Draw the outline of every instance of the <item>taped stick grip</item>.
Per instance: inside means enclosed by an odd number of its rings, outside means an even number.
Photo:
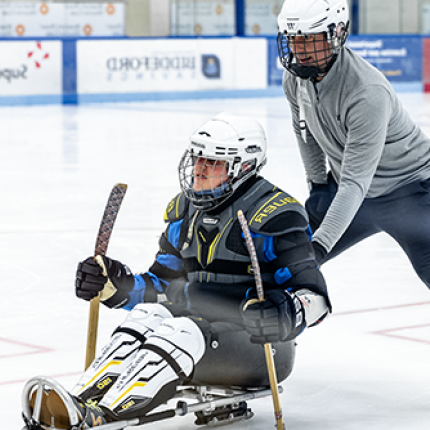
[[[101,255],[97,255],[96,257],[95,255],[95,261],[99,264],[103,271],[103,275],[107,277],[107,281],[104,286],[104,289],[100,292],[99,297],[100,301],[102,302],[109,299],[110,298],[117,292],[117,288],[116,288],[108,277],[108,275],[106,267],[104,263],[103,257]]]

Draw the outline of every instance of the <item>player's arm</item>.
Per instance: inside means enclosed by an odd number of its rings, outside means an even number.
[[[77,296],[86,300],[90,300],[101,292],[101,302],[111,308],[122,308],[130,310],[138,303],[147,302],[156,302],[159,295],[165,294],[167,289],[171,286],[173,281],[182,284],[186,283],[183,261],[178,250],[180,233],[184,217],[188,207],[188,202],[180,193],[168,205],[164,218],[167,225],[166,229],[159,240],[159,250],[152,266],[147,272],[139,274],[133,274],[125,264],[104,256],[103,260],[107,270],[107,276],[103,275],[103,271],[93,257],[89,257],[78,265],[75,287]],[[112,282],[113,288],[107,285],[108,279]]]
[[[262,343],[292,340],[297,336],[307,327],[318,324],[332,310],[325,281],[318,267],[310,240],[307,217],[301,206],[297,204],[297,210],[285,210],[262,226],[261,230],[270,231],[273,236],[266,236],[264,240],[264,267],[270,267],[273,274],[273,280],[271,284],[265,283],[265,301],[254,303],[246,308],[243,313],[244,324],[253,342]]]
[[[170,224],[159,240],[159,249],[154,263],[147,272],[139,274],[133,274],[127,266],[119,261],[103,256],[103,260],[108,275],[104,276],[102,267],[91,256],[79,264],[76,276],[76,295],[82,299],[89,300],[101,293],[101,302],[110,308],[122,308],[130,310],[138,303],[147,302],[157,302],[157,296],[164,293],[172,280],[184,277],[183,263],[179,253],[171,242],[176,240],[179,230]],[[108,278],[112,285],[108,287]]]

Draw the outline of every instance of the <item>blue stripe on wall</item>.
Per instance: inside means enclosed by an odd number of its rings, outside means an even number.
[[[63,40],[62,44],[63,48],[62,52],[63,54],[63,74],[62,78],[63,88],[63,104],[77,104],[78,100],[77,93],[77,69],[76,46],[76,40]]]
[[[191,91],[134,93],[118,93],[96,94],[78,94],[78,103],[120,102],[140,101],[138,102],[151,101],[174,100],[219,99],[232,98],[250,98],[273,97],[285,97],[281,86],[276,86],[265,89],[245,90],[213,90]]]
[[[64,103],[63,102],[63,95],[58,94],[56,95],[34,95],[14,96],[10,96],[0,97],[0,106],[9,106],[32,105],[60,104]]]

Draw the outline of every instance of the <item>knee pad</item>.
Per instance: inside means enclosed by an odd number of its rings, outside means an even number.
[[[100,405],[108,408],[120,417],[129,418],[143,415],[160,404],[165,402],[175,395],[177,386],[193,372],[195,364],[200,360],[205,351],[205,343],[203,335],[197,325],[190,318],[183,317],[163,320],[154,332],[148,338],[124,371],[118,378],[116,382],[101,400]]]
[[[83,375],[73,389],[72,394],[78,396],[84,400],[99,400],[113,384],[135,355],[141,346],[147,339],[157,328],[162,321],[167,318],[172,318],[171,313],[163,306],[159,304],[143,304],[138,305],[132,310],[124,321],[113,333],[109,342],[103,349]]]

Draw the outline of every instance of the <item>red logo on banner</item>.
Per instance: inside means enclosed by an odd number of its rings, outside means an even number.
[[[252,26],[252,30],[253,34],[258,35],[260,34],[261,30],[261,28],[259,24],[255,24]]]
[[[219,15],[223,14],[223,7],[221,5],[217,5],[215,9],[217,15]]]
[[[44,2],[40,7],[39,9],[41,14],[45,15],[46,14],[49,12],[49,7]]]
[[[25,27],[22,25],[20,24],[16,26],[15,31],[19,36],[20,36],[24,35],[25,31]]]
[[[92,31],[92,29],[91,25],[88,24],[84,26],[83,29],[84,34],[88,36],[91,35]]]
[[[108,4],[106,8],[106,12],[110,15],[114,14],[115,12],[115,8],[113,4]]]
[[[44,51],[40,42],[36,42],[36,48],[34,51],[30,51],[28,54],[28,58],[33,60],[36,68],[40,68],[41,67],[43,62],[49,58],[49,53],[45,52]]]

